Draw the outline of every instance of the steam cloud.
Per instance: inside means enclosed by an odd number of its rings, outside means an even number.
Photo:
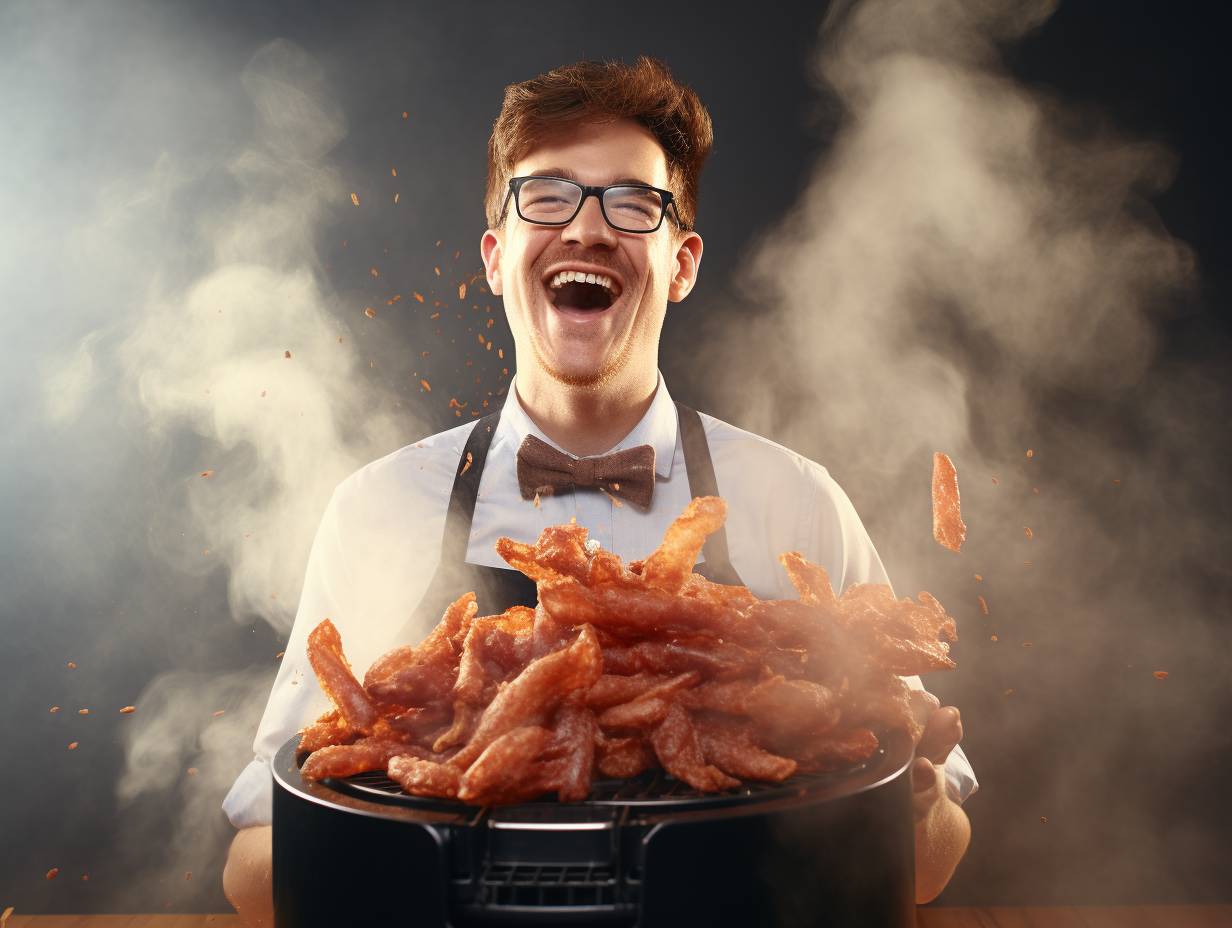
[[[225,565],[231,616],[243,623],[260,616],[282,635],[291,627],[310,543],[330,492],[349,472],[429,431],[401,408],[396,396],[359,375],[359,357],[338,314],[315,248],[327,208],[349,200],[329,153],[347,133],[346,121],[313,57],[292,42],[278,39],[258,49],[244,68],[239,82],[247,98],[228,102],[227,128],[251,124],[251,136],[193,156],[164,151],[147,170],[114,174],[98,194],[95,209],[74,225],[67,249],[79,263],[76,274],[114,283],[123,300],[42,371],[42,413],[58,430],[83,434],[102,408],[143,439],[158,493],[142,538],[131,517],[121,528],[183,583],[205,583]],[[140,709],[126,728],[126,768],[116,790],[129,822],[126,839],[168,848],[162,873],[142,875],[143,885],[214,865],[230,833],[220,812],[220,800],[251,753],[252,738],[276,668],[267,658],[259,668],[211,675],[172,664],[134,700]],[[180,811],[170,831],[136,800],[176,794]],[[228,706],[233,714],[214,720],[206,707]],[[212,74],[213,86],[236,86]],[[190,765],[201,773],[186,780]]]
[[[821,90],[843,110],[838,132],[793,212],[758,243],[740,280],[757,313],[747,325],[716,324],[704,332],[699,383],[714,384],[716,406],[744,427],[767,434],[827,465],[854,500],[901,595],[930,588],[960,617],[959,671],[927,682],[965,711],[968,750],[986,791],[973,805],[977,850],[963,870],[976,873],[965,898],[1011,901],[1021,880],[977,852],[982,841],[1001,845],[994,859],[1025,860],[1033,843],[1024,833],[1051,809],[1057,837],[1091,861],[1105,860],[1108,847],[1149,847],[1156,827],[1147,808],[1082,811],[1101,795],[1110,759],[1169,749],[1141,730],[1140,706],[1173,698],[1153,688],[1152,668],[1197,661],[1215,642],[1216,584],[1227,590],[1227,569],[1206,556],[1228,542],[1217,501],[1226,500],[1217,449],[1198,450],[1196,438],[1214,431],[1223,376],[1212,363],[1159,364],[1161,329],[1194,284],[1195,258],[1161,225],[1146,199],[1169,184],[1176,158],[1161,145],[1125,138],[1099,119],[1012,80],[997,50],[1045,22],[1055,4],[961,0],[866,0],[829,9],[814,69]],[[970,541],[957,559],[931,542],[928,487],[933,450],[949,452],[957,465]],[[1129,855],[1056,880],[1057,898],[1133,898]],[[980,834],[980,803],[1023,826],[992,837]],[[1167,788],[1169,774],[1134,767],[1144,796]],[[1060,758],[1034,754],[1042,731],[1073,748]],[[1214,711],[1185,707],[1194,730],[1215,729]],[[1155,896],[1185,893],[1174,876],[1161,874]],[[1218,852],[1190,835],[1184,852],[1201,858]],[[975,604],[979,593],[992,605],[986,618]]]

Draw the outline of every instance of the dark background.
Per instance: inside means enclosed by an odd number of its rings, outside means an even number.
[[[39,261],[1,264],[8,363],[0,382],[14,418],[4,434],[0,494],[0,674],[6,693],[0,731],[0,903],[25,912],[222,911],[220,872],[228,832],[218,812],[206,830],[178,836],[174,825],[188,806],[215,807],[235,762],[195,793],[191,778],[122,802],[115,790],[125,766],[125,728],[142,720],[114,714],[168,667],[211,679],[246,673],[268,688],[284,636],[255,615],[235,614],[227,599],[227,567],[184,575],[151,554],[149,524],[183,519],[170,486],[200,467],[210,442],[189,429],[151,434],[126,408],[93,399],[72,430],[47,427],[33,401],[47,357],[71,347],[97,324],[112,281],[65,289],[74,205],[89,200],[74,178],[106,176],[160,151],[221,151],[249,130],[219,102],[234,90],[177,84],[175,68],[207,67],[225,85],[271,39],[288,38],[316,59],[350,129],[328,156],[365,205],[401,192],[401,213],[331,205],[313,233],[337,322],[369,364],[358,374],[398,397],[415,419],[401,440],[458,424],[451,397],[475,407],[498,399],[505,379],[495,352],[513,347],[497,301],[457,301],[456,285],[468,279],[475,299],[487,135],[505,84],[581,57],[661,56],[707,103],[716,124],[716,147],[703,176],[699,222],[707,248],[699,287],[665,325],[662,369],[677,398],[741,425],[739,413],[688,364],[698,319],[731,326],[756,325],[758,306],[731,278],[759,235],[787,213],[843,123],[843,109],[808,77],[824,6],[796,3],[754,9],[631,2],[619,5],[550,4],[113,4],[105,18],[66,7],[10,4],[0,16],[0,49],[10,62],[4,94],[9,215],[69,217],[11,237]],[[929,685],[964,711],[968,749],[983,787],[967,806],[974,828],[973,846],[940,904],[1232,901],[1229,782],[1228,589],[1225,575],[1198,564],[1149,582],[1190,585],[1205,610],[1184,628],[1203,631],[1189,640],[1168,634],[1174,617],[1161,613],[1148,641],[1109,622],[1095,648],[1107,661],[1071,668],[1073,688],[1031,686],[1039,662],[1065,663],[1060,650],[994,648],[979,634],[958,645],[959,672]],[[1172,183],[1149,198],[1165,227],[1197,255],[1199,281],[1161,325],[1160,364],[1226,364],[1229,315],[1227,56],[1210,4],[1064,3],[1038,31],[1000,50],[1012,75],[1128,135],[1163,143],[1177,156]],[[1183,440],[1180,453],[1211,454],[1227,442],[1227,395],[1215,381],[1205,428]],[[969,571],[928,553],[929,589],[970,611]],[[143,36],[175,38],[174,60],[146,63],[121,36],[140,22]],[[1101,512],[1111,539],[1143,530],[1139,518],[1109,498]],[[252,714],[253,688],[238,684],[199,710]],[[1128,453],[1155,440],[1138,430],[1132,391],[1116,414]],[[1026,609],[1017,638],[1046,642],[1061,619]],[[1110,719],[1129,717],[1128,736],[1090,757],[1085,747]],[[1098,581],[1140,584],[1149,565],[1129,558]],[[865,519],[895,577],[895,546],[875,517]],[[178,136],[165,137],[165,112],[187,106]],[[163,241],[167,262],[196,260],[176,241]],[[20,153],[43,152],[48,170],[31,175]],[[1218,523],[1227,521],[1226,494],[1205,502]],[[841,454],[822,459],[846,487]],[[1067,767],[1079,762],[1088,773],[1065,789]],[[414,290],[427,296],[422,310],[403,313]],[[1081,616],[1064,620],[1066,634],[1084,635]],[[859,512],[876,508],[853,491]]]

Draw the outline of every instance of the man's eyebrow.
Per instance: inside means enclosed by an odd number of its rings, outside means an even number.
[[[530,171],[529,176],[550,176],[559,177],[579,182],[576,174],[568,168],[558,167],[549,167]],[[639,178],[630,176],[612,179],[606,186],[621,184],[637,184],[647,186],[655,186]]]

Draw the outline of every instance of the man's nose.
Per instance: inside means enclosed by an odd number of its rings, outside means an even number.
[[[562,229],[562,241],[576,243],[586,247],[597,245],[615,247],[617,240],[616,232],[607,223],[603,216],[600,202],[598,196],[591,196],[586,199],[579,212],[569,224]]]

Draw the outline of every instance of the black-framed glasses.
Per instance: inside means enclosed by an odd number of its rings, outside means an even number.
[[[670,205],[676,222],[683,232],[689,229],[680,219],[673,195],[670,191],[643,184],[617,184],[604,187],[583,185],[565,178],[535,175],[510,178],[509,191],[502,207],[500,222],[504,219],[511,196],[518,216],[525,221],[539,225],[562,226],[569,224],[578,214],[587,198],[594,196],[599,200],[601,211],[607,224],[618,231],[642,234],[654,232],[659,228]]]

